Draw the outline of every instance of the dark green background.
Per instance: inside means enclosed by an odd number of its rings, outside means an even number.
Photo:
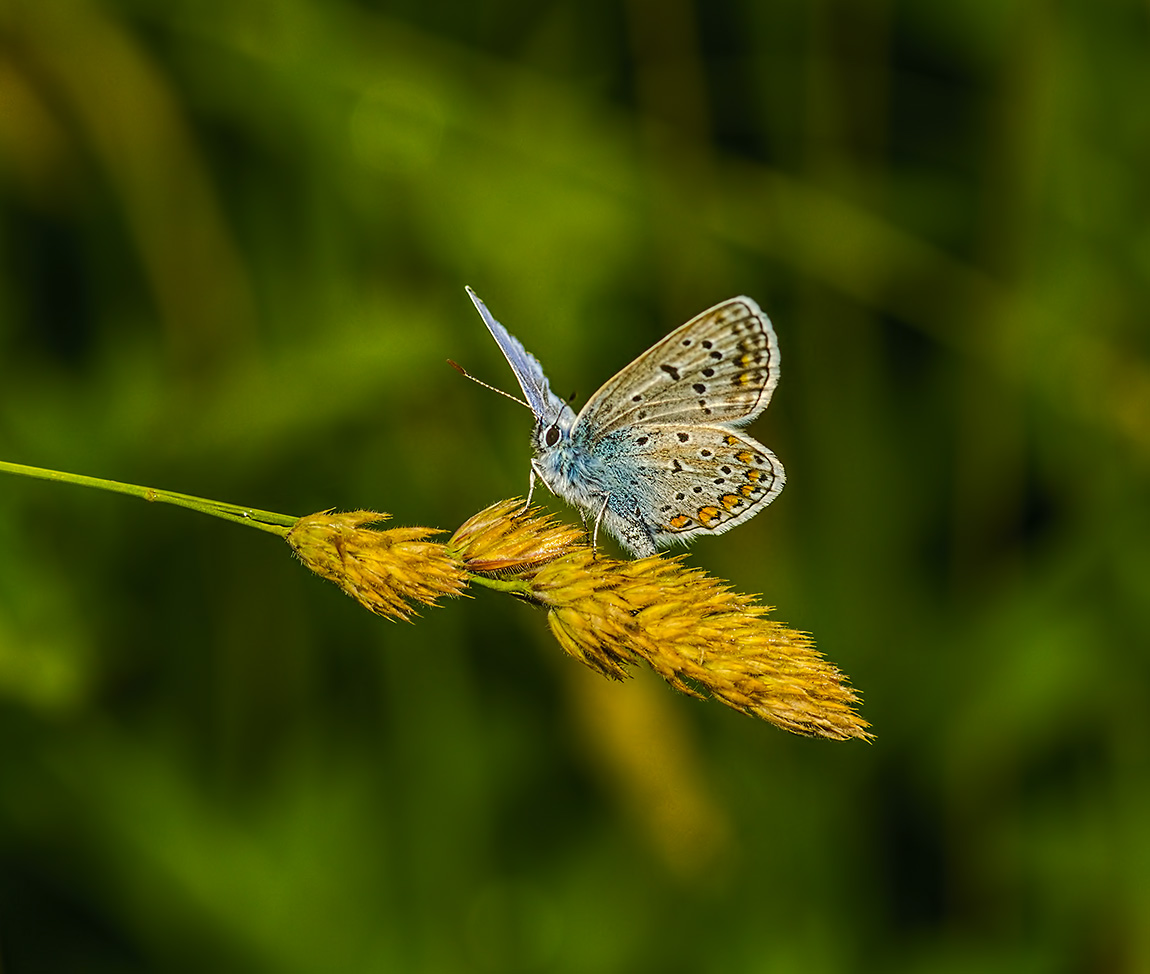
[[[790,484],[772,508],[731,534],[695,545],[690,558],[808,632],[863,693],[876,744],[810,742],[641,678],[611,685],[561,656],[539,612],[483,590],[405,625],[378,620],[298,565],[276,539],[169,507],[13,477],[0,478],[0,964],[5,972],[856,972],[1138,972],[1150,966],[1150,9],[1141,2],[744,2],[365,3],[306,0],[1,0],[0,18],[0,458],[166,488],[298,515],[330,507],[386,509],[401,523],[453,528],[486,504],[526,489],[529,415],[450,371],[447,356],[509,390],[515,383],[462,290],[469,283],[545,366],[558,392],[586,395],[670,328],[735,293],[753,295],[775,320],[784,367],[773,405],[751,430],[785,462]]]

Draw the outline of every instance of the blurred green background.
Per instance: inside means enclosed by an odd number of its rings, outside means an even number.
[[[406,523],[452,528],[489,502],[526,490],[529,416],[450,371],[447,356],[508,390],[515,382],[462,290],[469,283],[547,368],[557,392],[586,395],[668,330],[726,296],[750,294],[773,316],[782,350],[782,384],[753,432],[785,462],[790,484],[772,508],[731,534],[695,545],[690,560],[778,607],[777,618],[808,632],[863,693],[876,744],[812,742],[671,691],[647,674],[615,686],[560,655],[539,612],[488,591],[425,613],[413,626],[382,622],[300,567],[276,539],[169,507],[8,476],[0,478],[0,967],[8,972],[1076,972],[1150,972],[1150,111],[1150,9],[1143,3],[720,2],[360,2],[330,0],[0,0],[0,457],[293,513],[373,506]]]

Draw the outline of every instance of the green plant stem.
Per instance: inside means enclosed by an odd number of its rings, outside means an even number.
[[[71,484],[134,496],[153,503],[163,503],[182,507],[251,527],[283,537],[299,518],[291,516],[158,489],[23,465],[0,460],[0,471],[33,478]]]
[[[538,600],[531,598],[532,592],[529,582],[519,579],[502,579],[476,573],[467,572],[469,583],[479,585],[497,591],[513,595],[538,604]]]

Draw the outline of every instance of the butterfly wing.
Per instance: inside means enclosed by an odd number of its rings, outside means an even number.
[[[640,463],[640,477],[651,489],[645,492],[649,509],[640,512],[644,523],[658,545],[677,540],[685,543],[702,534],[720,534],[750,518],[774,500],[785,484],[785,469],[772,452],[748,434],[718,427],[673,425],[635,431],[636,438],[648,437]]]
[[[621,428],[672,425],[742,425],[749,422],[765,409],[778,382],[779,349],[771,323],[753,299],[743,296],[724,301],[682,325],[605,383],[587,402],[576,421],[589,424],[599,436]]]
[[[567,403],[552,392],[541,365],[533,355],[492,316],[483,302],[469,286],[465,288],[489,331],[507,360],[537,421],[547,418],[552,421],[570,408]]]

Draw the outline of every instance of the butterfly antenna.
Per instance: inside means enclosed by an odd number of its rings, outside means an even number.
[[[531,408],[528,403],[514,396],[473,376],[457,363],[451,359],[447,359],[448,364],[464,376],[489,390],[499,394],[529,409]]]

